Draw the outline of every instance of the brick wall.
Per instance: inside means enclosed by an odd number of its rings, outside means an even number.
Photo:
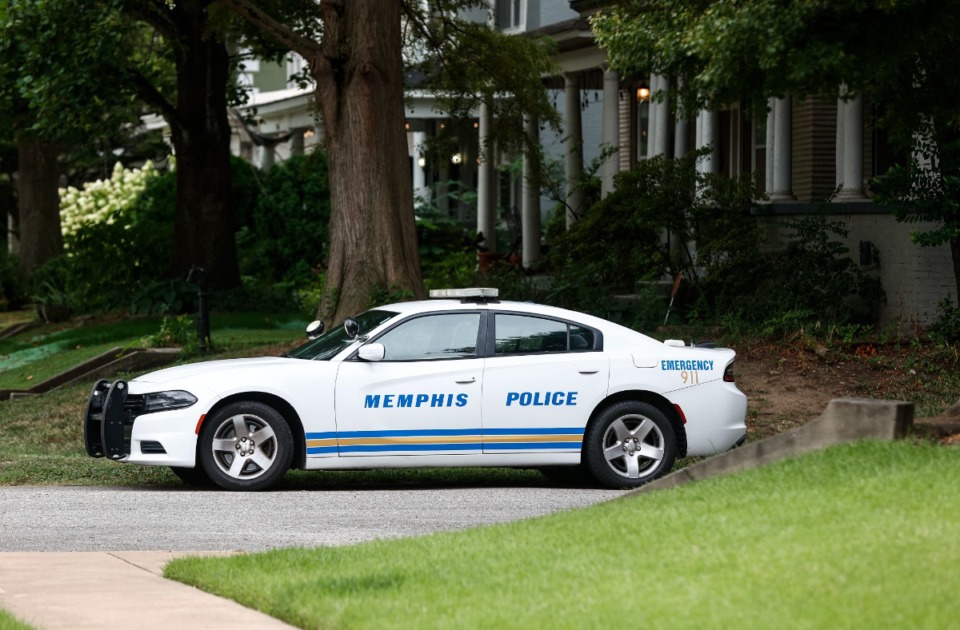
[[[898,327],[905,333],[915,333],[937,319],[937,304],[948,296],[956,306],[958,300],[949,247],[945,245],[937,247],[921,247],[911,242],[910,232],[928,230],[932,225],[923,223],[906,224],[897,222],[894,217],[870,204],[851,204],[853,210],[838,208],[827,219],[844,221],[850,233],[844,242],[848,249],[850,258],[859,264],[861,240],[871,243],[876,253],[876,261],[862,267],[867,273],[880,278],[888,302],[882,309],[879,323],[881,328]],[[789,210],[784,214],[779,212],[773,217],[770,235],[774,240],[783,239],[783,234],[775,225],[785,220],[800,218],[802,214]]]

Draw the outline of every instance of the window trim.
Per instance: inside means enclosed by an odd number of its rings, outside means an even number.
[[[516,34],[525,32],[527,26],[528,0],[500,0],[508,3],[511,24],[508,27],[498,23],[498,17],[499,5],[498,0],[495,0],[493,20],[495,29],[504,34]],[[514,12],[520,13],[519,14],[517,23],[513,23]]]
[[[488,358],[503,358],[525,356],[535,356],[580,354],[603,351],[603,333],[594,327],[572,320],[535,313],[501,310],[491,311],[486,323],[487,328],[485,332],[486,342],[484,356]],[[495,325],[496,315],[508,315],[545,320],[579,327],[591,331],[594,336],[593,347],[579,350],[568,349],[562,352],[554,351],[544,351],[502,354],[496,354],[496,334]],[[568,330],[568,346],[569,344],[569,328]]]

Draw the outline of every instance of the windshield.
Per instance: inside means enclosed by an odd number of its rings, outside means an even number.
[[[310,360],[329,360],[351,344],[355,340],[347,334],[342,325],[332,328],[316,339],[311,340],[284,355],[286,357]],[[380,310],[371,310],[353,318],[359,323],[360,334],[364,335],[398,314],[393,312]]]

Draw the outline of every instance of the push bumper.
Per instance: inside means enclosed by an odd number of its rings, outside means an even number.
[[[94,385],[87,403],[84,416],[84,441],[87,454],[93,457],[106,457],[113,460],[122,460],[130,454],[130,436],[134,419],[137,415],[142,404],[140,397],[129,397],[127,383],[121,380],[111,383],[105,380],[100,380]]]

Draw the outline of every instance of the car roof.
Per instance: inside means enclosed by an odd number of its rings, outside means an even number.
[[[638,332],[615,323],[585,313],[531,302],[503,301],[480,302],[441,298],[435,299],[395,303],[377,307],[376,310],[392,311],[405,316],[420,313],[443,311],[472,310],[484,310],[526,313],[567,320],[611,332],[616,331],[626,334],[646,336]]]

